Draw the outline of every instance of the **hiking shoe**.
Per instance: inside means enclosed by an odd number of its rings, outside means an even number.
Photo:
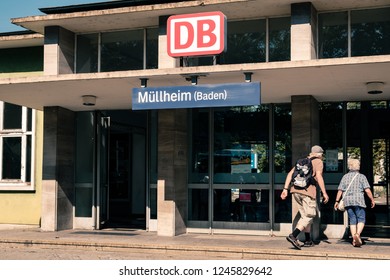
[[[301,250],[301,247],[297,239],[298,238],[296,238],[291,234],[286,237],[287,241],[289,241],[296,249]]]
[[[313,241],[309,240],[310,241],[305,241],[302,245],[301,247],[313,247],[315,245]]]

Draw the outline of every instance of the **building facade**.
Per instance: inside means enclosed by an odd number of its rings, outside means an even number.
[[[288,235],[297,216],[297,209],[290,199],[282,202],[279,198],[286,175],[297,158],[307,155],[312,145],[320,144],[325,149],[324,176],[330,200],[328,204],[319,203],[313,234],[317,237],[342,237],[347,223],[345,214],[332,210],[338,184],[347,169],[346,159],[353,156],[362,159],[361,172],[368,176],[378,206],[367,210],[366,235],[390,237],[389,187],[390,93],[390,6],[388,1],[317,1],[297,3],[293,1],[205,0],[201,1],[118,1],[65,7],[41,8],[45,15],[12,19],[13,23],[32,32],[0,34],[0,58],[7,63],[1,64],[0,97],[4,121],[1,128],[2,170],[0,199],[5,212],[18,215],[0,219],[3,224],[35,224],[44,230],[81,229],[100,229],[110,227],[137,227],[168,236],[189,232]],[[233,94],[239,96],[248,83],[260,83],[261,103],[242,106],[189,106],[181,108],[161,108],[137,109],[131,94],[134,89],[162,89],[185,86],[194,88],[236,84]],[[194,14],[220,11],[226,18],[226,51],[213,55],[172,57],[168,53],[168,20],[170,16]],[[18,112],[27,120],[17,137],[35,140],[31,142],[12,141],[6,117]],[[18,147],[21,163],[30,158],[34,176],[25,175],[23,162],[18,173],[7,171],[7,162],[16,163],[12,156]],[[10,60],[23,55],[42,61],[41,69],[28,69],[29,62]],[[32,206],[24,202],[29,196],[33,199]],[[35,217],[29,220],[27,212]]]

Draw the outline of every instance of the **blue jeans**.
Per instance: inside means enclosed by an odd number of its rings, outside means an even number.
[[[346,209],[348,214],[349,222],[350,225],[355,225],[359,223],[364,223],[364,225],[366,221],[366,217],[365,208],[358,206],[347,206]]]

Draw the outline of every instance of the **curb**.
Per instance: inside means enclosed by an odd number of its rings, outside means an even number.
[[[187,254],[190,256],[194,254],[200,254],[205,256],[216,257],[221,254],[225,257],[237,259],[258,259],[281,260],[306,260],[310,259],[315,260],[390,260],[390,255],[367,253],[361,254],[355,253],[327,251],[312,251],[306,250],[302,251],[293,249],[279,250],[281,249],[250,249],[241,247],[209,246],[170,245],[127,243],[87,242],[80,241],[44,240],[34,240],[28,239],[24,240],[0,239],[0,246],[5,245],[10,245],[24,247],[34,247],[57,249],[61,248],[97,250],[102,251],[117,251],[121,250],[130,251],[134,253],[150,252],[166,254],[168,253],[173,255],[178,254]]]

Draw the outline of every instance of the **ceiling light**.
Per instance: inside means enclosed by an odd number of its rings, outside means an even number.
[[[251,82],[252,80],[252,74],[254,73],[250,72],[244,72],[245,80],[245,82]]]
[[[94,106],[96,103],[96,96],[92,95],[83,95],[82,97],[82,101],[84,106]]]
[[[384,83],[382,82],[368,82],[367,84],[366,82],[367,89],[367,93],[370,94],[378,94],[383,93],[383,89]]]

